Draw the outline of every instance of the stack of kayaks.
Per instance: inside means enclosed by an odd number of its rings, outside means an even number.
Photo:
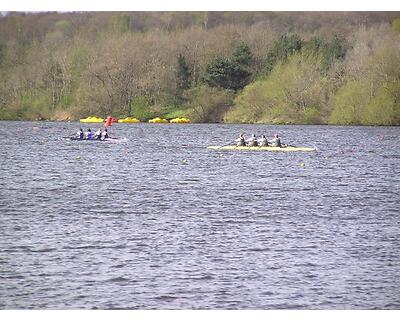
[[[318,149],[315,147],[296,147],[292,146],[282,147],[274,147],[270,146],[266,147],[257,147],[237,146],[208,146],[207,149],[218,150],[222,151],[225,150],[230,150],[235,151],[233,150],[244,151],[280,151],[284,152],[301,151],[315,151]]]
[[[104,119],[96,117],[88,117],[84,119],[80,119],[80,122],[87,123],[100,123],[104,122]]]
[[[127,117],[123,119],[119,119],[118,122],[121,123],[139,123],[140,121],[138,119],[130,117]]]
[[[190,123],[190,120],[186,118],[182,117],[181,118],[177,117],[179,118],[175,118],[171,120],[170,119],[170,123]]]
[[[148,123],[169,123],[169,121],[168,120],[157,117],[148,121],[150,122]]]

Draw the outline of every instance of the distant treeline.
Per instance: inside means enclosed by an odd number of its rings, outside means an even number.
[[[157,116],[168,118],[184,116],[195,122],[216,122],[396,125],[400,125],[400,13],[395,12],[131,12],[49,13],[24,14],[14,12],[0,18],[0,119],[31,120],[45,119],[56,120],[73,120],[88,116],[132,116],[144,121]]]

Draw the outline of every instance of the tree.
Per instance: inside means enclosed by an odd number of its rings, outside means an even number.
[[[280,36],[275,42],[272,49],[268,53],[266,59],[265,65],[265,69],[267,73],[271,72],[274,66],[277,62],[281,61],[285,62],[290,55],[298,51],[300,51],[304,43],[302,39],[296,34],[286,35],[286,34]]]
[[[204,79],[207,84],[212,87],[220,87],[226,89],[237,91],[245,86],[250,82],[250,78],[252,74],[250,70],[253,60],[249,47],[245,44],[241,42],[235,49],[230,58],[227,58],[219,56],[206,66]]]
[[[253,62],[253,57],[251,51],[249,47],[246,43],[242,42],[237,45],[237,46],[232,54],[231,59],[232,62],[240,66],[245,67],[251,67],[251,66]]]
[[[400,33],[400,18],[397,18],[392,21],[391,26],[392,31],[396,33]]]
[[[247,122],[290,123],[317,123],[321,122],[321,112],[322,106],[326,103],[325,92],[328,85],[321,72],[321,58],[318,56],[306,56],[301,53],[297,53],[289,58],[287,63],[281,63],[277,64],[269,75],[264,79],[257,80],[245,87],[235,100],[234,107],[225,117],[226,121],[231,122],[236,122],[240,121]]]
[[[337,60],[343,61],[345,57],[346,53],[348,49],[348,46],[345,39],[338,36],[335,36],[331,42],[326,44],[323,48],[323,64],[326,69],[327,69]]]
[[[181,94],[183,90],[189,89],[191,85],[191,72],[189,67],[184,56],[180,53],[177,58],[177,65],[176,69],[177,85],[176,84],[178,96],[179,95]]]

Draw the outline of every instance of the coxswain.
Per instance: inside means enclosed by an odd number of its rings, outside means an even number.
[[[282,146],[280,138],[278,134],[275,134],[274,139],[270,142],[272,142],[272,146],[275,147],[279,147],[281,148]]]
[[[83,130],[81,127],[80,129],[77,133],[76,138],[80,140],[83,140],[84,136]]]
[[[102,131],[100,127],[95,133],[94,135],[94,139],[96,140],[100,140],[102,135]]]
[[[259,146],[262,147],[267,147],[269,145],[268,142],[268,141],[265,135],[262,135],[259,141]]]
[[[86,139],[88,140],[92,140],[93,138],[93,132],[92,134],[90,127],[86,132]]]
[[[238,137],[235,141],[237,142],[237,146],[246,146],[245,139],[243,133],[240,133],[239,139]]]
[[[250,147],[256,147],[258,146],[258,142],[255,134],[254,133],[250,139],[249,138],[248,145]]]

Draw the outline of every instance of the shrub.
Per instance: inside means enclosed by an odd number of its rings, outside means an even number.
[[[232,105],[234,95],[232,91],[218,88],[213,88],[203,85],[198,87],[191,89],[185,92],[185,97],[188,101],[187,105],[191,110],[189,117],[194,122],[221,122],[224,114]]]

